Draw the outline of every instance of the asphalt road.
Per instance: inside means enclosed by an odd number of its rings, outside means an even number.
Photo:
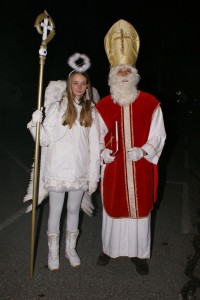
[[[77,249],[81,259],[81,268],[73,269],[64,257],[65,237],[65,211],[63,214],[61,224],[61,237],[60,268],[59,272],[50,272],[47,268],[47,257],[48,253],[46,232],[47,228],[48,206],[48,201],[37,208],[36,215],[35,263],[33,277],[30,279],[30,243],[32,219],[31,213],[25,214],[25,206],[22,201],[28,184],[34,152],[34,143],[26,127],[26,118],[18,118],[19,111],[9,119],[4,116],[1,117],[2,134],[0,148],[0,176],[1,180],[0,193],[0,299],[24,300],[43,299],[58,299],[74,300],[78,299],[155,300],[161,300],[200,299],[200,215],[199,192],[200,181],[199,140],[199,114],[185,115],[180,111],[178,115],[167,122],[167,139],[166,146],[159,164],[160,174],[160,182],[158,202],[152,214],[152,256],[149,262],[150,273],[146,277],[137,274],[134,266],[128,258],[124,257],[114,259],[105,267],[96,266],[97,257],[101,249],[101,227],[102,213],[101,198],[98,191],[93,198],[97,213],[91,218],[81,213],[80,218],[80,235],[78,240]]]

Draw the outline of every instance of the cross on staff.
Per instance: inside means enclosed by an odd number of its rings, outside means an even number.
[[[124,53],[124,42],[126,39],[130,39],[130,36],[125,34],[123,29],[120,29],[120,36],[114,38],[114,40],[120,39],[121,41],[121,51],[123,55]]]
[[[52,25],[50,24],[49,26],[49,20],[50,19],[46,18],[45,17],[44,22],[41,22],[41,27],[43,27],[43,33],[42,40],[46,40],[47,39],[48,31],[52,31],[53,29]]]
[[[52,19],[45,10],[44,13],[41,14],[36,18],[34,26],[35,26],[38,32],[38,33],[42,35],[42,45],[43,47],[47,45],[48,42],[52,39],[55,34],[55,25]]]

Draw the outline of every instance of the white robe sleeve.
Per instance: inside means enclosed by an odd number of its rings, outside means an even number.
[[[166,137],[166,133],[164,123],[162,109],[161,111],[160,105],[155,112],[151,123],[150,130],[147,142],[141,147],[148,155],[145,155],[144,158],[150,162],[154,164],[157,164],[158,162],[164,146]]]

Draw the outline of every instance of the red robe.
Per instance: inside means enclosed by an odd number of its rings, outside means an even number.
[[[126,149],[131,147],[141,147],[147,142],[152,118],[156,109],[161,103],[152,95],[141,91],[135,101],[126,108],[114,103],[110,95],[103,98],[96,104],[96,108],[102,117],[108,129],[112,128],[115,121],[118,121],[119,127],[119,152],[116,154],[114,162],[107,164],[105,167],[103,178],[101,184],[101,189],[104,207],[108,215],[115,218],[139,218],[148,216],[153,207],[157,197],[158,175],[158,170],[157,165],[155,165],[143,158],[136,162],[131,161],[127,154]]]

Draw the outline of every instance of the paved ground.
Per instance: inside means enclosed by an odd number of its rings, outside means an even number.
[[[15,123],[2,116],[1,121],[3,130],[0,148],[0,174],[1,178],[0,195],[0,299],[25,300],[41,299],[59,299],[74,300],[78,299],[155,300],[161,300],[200,299],[200,216],[199,193],[200,179],[199,144],[199,114],[185,115],[180,111],[176,118],[169,119],[166,123],[168,134],[168,141],[159,165],[160,169],[160,187],[158,203],[152,217],[153,240],[152,257],[149,262],[150,272],[149,276],[141,276],[137,274],[133,265],[128,258],[113,259],[106,268],[95,265],[98,254],[101,250],[101,221],[102,215],[100,194],[96,193],[93,200],[97,209],[96,215],[91,218],[81,214],[80,225],[81,234],[78,241],[77,250],[81,258],[81,267],[77,269],[70,268],[68,261],[64,257],[64,234],[61,234],[60,269],[56,274],[47,270],[47,240],[46,233],[48,210],[48,201],[39,207],[36,214],[36,239],[35,243],[36,257],[33,278],[30,278],[30,249],[31,213],[24,214],[25,206],[21,203],[28,184],[34,149],[32,138],[25,127],[27,122],[26,116],[20,119],[18,113],[11,117],[19,120]],[[61,229],[65,227],[65,212],[62,219]]]

